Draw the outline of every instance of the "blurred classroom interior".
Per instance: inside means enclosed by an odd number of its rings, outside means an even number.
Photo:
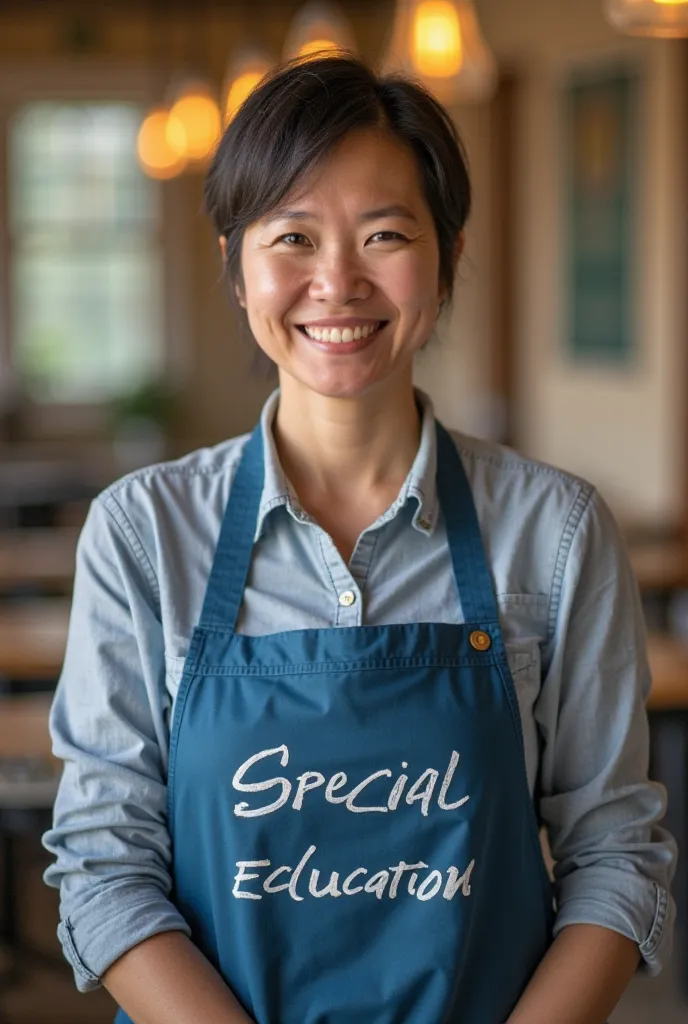
[[[40,845],[56,786],[46,718],[63,657],[78,532],[93,496],[128,471],[250,430],[276,379],[256,364],[255,345],[238,325],[222,280],[217,240],[202,210],[203,173],[210,149],[191,155],[155,135],[154,113],[165,118],[180,96],[214,97],[218,124],[227,119],[232,86],[262,61],[275,61],[329,32],[376,65],[384,59],[400,7],[417,8],[421,0],[340,0],[339,5],[310,5],[311,23],[300,0],[5,0],[0,6],[0,855],[0,1024],[97,1024],[112,1020],[114,1004],[104,991],[78,996],[55,939],[59,897],[40,882],[48,858]],[[681,0],[479,0],[475,3],[434,3],[437,18],[449,8],[462,14],[464,59],[476,65],[445,98],[466,143],[475,203],[452,305],[417,365],[417,384],[431,395],[444,425],[501,442],[589,479],[599,488],[623,527],[645,607],[654,680],[650,702],[653,772],[669,789],[668,825],[684,851],[688,830],[688,37],[688,17],[678,14],[676,31],[649,32],[633,24],[633,5],[660,8],[658,22]],[[639,974],[612,1019],[612,1024],[670,1024],[688,1020],[688,885],[682,860],[674,887],[680,919],[672,968],[656,979]]]

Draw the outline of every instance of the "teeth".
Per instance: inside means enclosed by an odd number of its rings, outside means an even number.
[[[331,328],[323,328],[307,326],[304,327],[306,334],[314,340],[337,344],[341,343],[345,343],[367,338],[379,328],[379,322],[363,326],[358,326],[354,329],[348,327],[341,330],[335,327]]]

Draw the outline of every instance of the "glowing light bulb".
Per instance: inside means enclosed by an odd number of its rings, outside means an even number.
[[[223,103],[224,121],[225,125],[231,121],[239,109],[263,78],[271,69],[273,62],[270,56],[261,49],[250,46],[240,48],[231,58],[227,71],[223,93],[225,98]]]
[[[454,6],[446,0],[425,0],[415,8],[413,24],[413,63],[419,74],[428,76],[445,78],[455,76],[459,71],[463,61],[463,47],[458,13]]]
[[[162,180],[171,179],[183,171],[187,161],[184,154],[185,138],[183,126],[177,118],[171,118],[168,109],[161,107],[156,107],[148,114],[140,127],[137,139],[137,154],[140,165],[146,174],[150,177]]]
[[[230,122],[238,110],[262,79],[263,75],[258,72],[245,72],[236,79],[232,84],[228,92],[225,110],[225,121]]]
[[[397,0],[396,12],[384,65],[387,71],[401,70],[421,78],[425,85],[445,104],[485,102],[493,96],[498,84],[498,70],[496,61],[484,39],[472,0]]]
[[[181,123],[185,138],[184,153],[188,160],[197,163],[205,161],[213,151],[220,135],[221,127],[221,118],[218,106],[209,90],[203,84],[191,84],[184,89],[170,110],[170,118],[175,118]]]

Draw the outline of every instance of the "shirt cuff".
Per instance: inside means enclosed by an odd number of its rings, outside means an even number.
[[[168,931],[182,931],[189,937],[192,931],[175,906],[154,887],[128,886],[116,890],[116,896],[109,887],[95,896],[88,902],[58,924],[58,935],[66,958],[73,968],[77,989],[83,993],[99,987],[101,977],[112,964],[130,949],[156,934]]]
[[[577,870],[557,884],[557,900],[558,910],[554,928],[555,938],[564,927],[575,924],[589,924],[601,926],[622,934],[636,943],[650,974],[658,975],[671,956],[675,915],[675,905],[669,893],[652,880],[624,871],[596,866]]]

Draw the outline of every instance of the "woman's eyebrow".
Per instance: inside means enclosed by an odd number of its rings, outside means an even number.
[[[318,220],[318,217],[306,211],[295,210],[282,208],[277,208],[264,218],[264,223],[269,224],[279,220]]]
[[[358,218],[360,222],[364,222],[393,217],[399,217],[417,222],[417,218],[409,208],[402,204],[393,204],[378,208],[364,212]],[[302,210],[281,208],[275,210],[266,217],[264,223],[267,225],[279,220],[309,220],[316,221],[321,220],[316,214]]]
[[[387,206],[368,211],[362,214],[359,218],[362,222],[392,217],[399,217],[417,222],[417,218],[409,208],[402,204],[393,204]]]

